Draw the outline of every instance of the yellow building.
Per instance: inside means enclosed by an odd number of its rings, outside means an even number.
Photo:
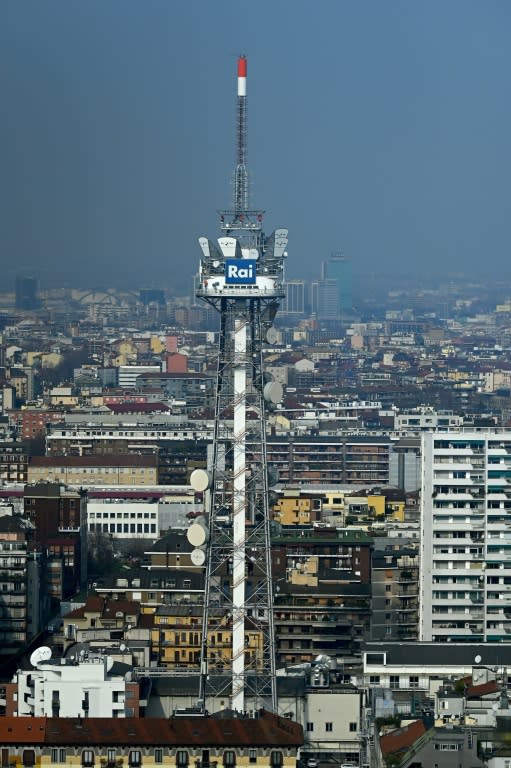
[[[165,345],[163,341],[157,336],[152,336],[150,340],[150,350],[156,354],[162,354],[165,350]]]
[[[318,499],[310,496],[302,496],[299,491],[297,493],[280,498],[273,507],[274,520],[282,525],[309,525],[320,519],[321,503]]]
[[[164,611],[161,609],[154,617],[154,627],[151,633],[151,653],[153,658],[157,658],[160,665],[171,667],[195,667],[199,664],[202,639],[202,611],[200,606],[177,606]],[[232,625],[229,617],[224,617],[208,637],[209,661],[209,668],[218,670],[230,668],[232,656]],[[245,664],[257,671],[259,658],[262,666],[263,644],[263,636],[261,631],[252,625],[248,618],[245,625]]]

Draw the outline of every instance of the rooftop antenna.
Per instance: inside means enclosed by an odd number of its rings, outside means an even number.
[[[246,56],[242,55],[238,58],[237,79],[237,149],[234,188],[234,210],[235,216],[239,219],[248,211],[249,205],[249,177],[246,163],[247,153],[247,61]]]
[[[236,232],[241,244],[258,245],[261,237],[262,223],[264,211],[258,210],[251,210],[249,204],[249,174],[247,166],[247,59],[245,55],[239,55],[237,65],[237,111],[236,134],[236,162],[234,174],[234,189],[232,210],[219,210],[221,223],[220,227],[223,233],[229,235]]]

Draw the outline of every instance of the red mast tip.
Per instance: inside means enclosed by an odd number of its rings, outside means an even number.
[[[247,60],[245,56],[240,56],[238,60],[238,77],[246,77],[247,75]]]

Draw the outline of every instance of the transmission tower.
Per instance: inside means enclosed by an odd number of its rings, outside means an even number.
[[[237,97],[237,152],[234,179],[233,209],[220,211],[220,236],[216,243],[204,237],[199,239],[202,252],[196,295],[220,312],[220,322],[212,458],[208,473],[198,471],[198,486],[206,491],[207,528],[205,592],[201,657],[201,701],[213,696],[230,697],[231,709],[245,711],[245,695],[261,706],[276,711],[275,655],[271,566],[269,491],[264,410],[281,399],[282,387],[265,376],[263,365],[263,347],[274,332],[272,325],[283,292],[283,269],[288,230],[277,229],[267,238],[262,229],[263,211],[250,209],[246,161],[247,117],[246,109],[247,59],[242,55],[238,60]]]

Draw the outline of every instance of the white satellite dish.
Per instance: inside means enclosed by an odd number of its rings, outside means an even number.
[[[266,383],[263,390],[263,395],[265,400],[273,404],[276,404],[282,401],[283,395],[283,386],[278,382],[273,380]]]
[[[197,548],[192,551],[190,556],[192,563],[196,566],[200,566],[204,565],[205,559],[206,558],[205,553],[203,550]]]
[[[211,478],[208,472],[202,469],[195,469],[190,476],[190,484],[194,490],[198,492],[202,492],[206,490],[210,487]]]
[[[474,659],[474,660],[476,664],[480,664],[482,660],[482,657],[480,655],[476,655]]]
[[[121,653],[123,653],[127,650],[127,646],[123,643],[120,644],[120,649]]]
[[[274,326],[270,326],[267,330],[266,333],[266,341],[270,344],[276,344],[278,340],[279,336],[277,331]]]
[[[41,646],[33,651],[30,657],[30,662],[33,667],[37,667],[38,664],[49,661],[51,659],[52,653],[51,649],[46,646]]]
[[[114,664],[114,660],[113,657],[109,656],[107,656],[106,661],[106,667],[107,671],[110,671],[112,668]]]
[[[196,522],[191,525],[187,530],[186,534],[188,542],[194,547],[200,547],[206,542],[208,535],[205,525],[205,520],[203,524]]]

